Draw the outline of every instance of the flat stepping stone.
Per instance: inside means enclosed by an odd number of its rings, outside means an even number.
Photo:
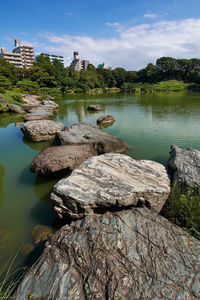
[[[36,142],[48,140],[55,138],[55,134],[61,130],[63,126],[63,124],[62,123],[51,120],[37,120],[33,121],[29,121],[25,123],[24,124],[21,129],[23,133],[26,138]]]
[[[50,111],[44,110],[37,110],[37,111],[29,113],[24,115],[24,121],[42,120],[49,119],[53,117],[54,115],[54,113]]]
[[[55,145],[72,145],[89,144],[93,144],[99,155],[100,154],[110,152],[124,153],[127,149],[128,148],[126,144],[119,138],[113,135],[112,134],[99,129],[89,124],[85,123],[80,123],[70,126],[66,127],[60,132],[56,135],[55,141]]]
[[[103,155],[92,157],[87,160],[78,168],[74,170],[70,176],[60,180],[54,187],[51,196],[51,203],[54,210],[58,217],[64,219],[70,218],[75,219],[82,218],[87,215],[91,215],[97,212],[103,212],[109,210],[118,210],[123,208],[127,208],[139,205],[146,205],[159,213],[170,193],[170,184],[167,173],[163,165],[153,161],[143,160],[137,161],[125,155],[112,153],[108,153]]]
[[[93,146],[88,144],[88,145],[63,146],[49,147],[39,153],[33,160],[31,164],[30,171],[36,173],[44,175],[51,174],[60,173],[65,175],[77,167],[84,161],[90,157],[97,155],[97,153]]]

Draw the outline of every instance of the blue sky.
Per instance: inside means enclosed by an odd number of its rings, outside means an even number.
[[[72,52],[75,50],[79,52],[81,58],[88,59],[96,66],[99,63],[105,62],[114,67],[123,67],[130,70],[137,70],[145,67],[148,62],[155,63],[157,58],[163,56],[170,56],[178,58],[185,58],[200,57],[200,0],[142,0],[138,1],[130,0],[102,0],[68,1],[64,0],[50,1],[43,0],[39,1],[32,1],[18,0],[1,3],[0,33],[0,46],[6,47],[8,51],[13,49],[13,40],[16,38],[21,40],[25,44],[32,44],[35,49],[35,54],[42,52],[46,52],[64,55],[66,65],[68,65],[72,59]]]

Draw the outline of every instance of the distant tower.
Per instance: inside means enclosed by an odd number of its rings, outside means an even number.
[[[16,40],[16,38],[14,42],[15,42],[15,48],[20,46],[20,40]]]
[[[79,60],[79,54],[76,50],[74,53],[73,51],[74,59],[75,60]]]

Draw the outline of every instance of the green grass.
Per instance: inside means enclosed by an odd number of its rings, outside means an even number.
[[[17,101],[12,98],[14,95],[18,95],[21,96],[21,93],[15,91],[7,90],[6,90],[5,94],[1,94],[0,92],[0,96],[9,104],[13,104],[22,105],[23,102],[21,102]]]
[[[172,190],[171,194],[162,211],[161,214],[165,217],[170,221],[181,227],[188,232],[193,236],[198,239],[200,240],[200,195],[199,193],[194,195],[190,194],[185,194],[181,193],[177,188],[176,190],[176,183],[175,183]]]
[[[21,270],[17,269],[15,264],[16,258],[18,254],[18,250],[17,253],[8,260],[4,265],[0,267],[0,298],[1,300],[8,299],[15,299],[11,297],[13,296],[12,295],[20,281],[21,281],[23,276]]]

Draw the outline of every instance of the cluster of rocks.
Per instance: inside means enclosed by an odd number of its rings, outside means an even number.
[[[47,241],[45,249],[41,257],[26,275],[15,293],[15,299],[23,300],[28,298],[53,300],[110,299],[139,299],[200,299],[200,242],[158,214],[170,195],[170,180],[167,171],[163,165],[152,161],[144,160],[137,161],[123,154],[127,147],[120,139],[88,124],[83,123],[67,127],[56,133],[55,142],[56,146],[45,149],[33,160],[31,167],[33,171],[43,174],[57,172],[64,169],[73,170],[70,176],[66,176],[55,185],[51,194],[50,203],[57,217],[67,224],[57,231],[52,238]],[[199,181],[200,155],[199,151],[184,149],[173,146],[168,163],[168,168],[171,179],[195,188],[199,184],[195,176]],[[188,156],[181,164],[179,159],[180,155]],[[193,186],[193,179],[196,180]],[[78,154],[79,149],[82,154]]]
[[[24,121],[29,121],[38,120],[49,119],[53,117],[57,111],[58,107],[58,105],[53,101],[54,97],[47,96],[47,100],[39,101],[37,100],[38,96],[26,94],[22,95],[24,105],[11,104],[7,103],[4,99],[0,99],[1,105],[2,106],[7,109],[6,110],[6,111],[15,113],[23,115]]]

